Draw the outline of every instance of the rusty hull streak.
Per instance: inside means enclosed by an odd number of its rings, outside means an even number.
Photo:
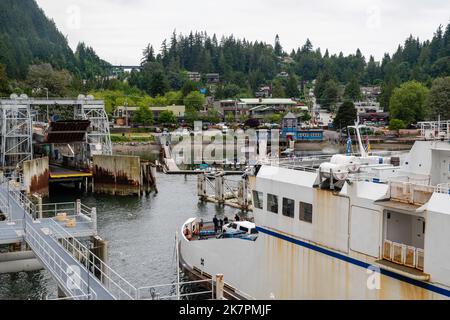
[[[109,170],[105,169],[104,169],[96,165],[94,168],[94,173],[96,181],[97,182],[103,184],[118,184],[124,186],[139,187],[140,183],[128,177],[126,172],[120,171],[118,171],[116,175],[115,173]]]
[[[31,178],[30,193],[47,194],[48,194],[49,182],[49,178],[50,174],[48,169],[46,169],[43,174],[37,175],[33,175]]]

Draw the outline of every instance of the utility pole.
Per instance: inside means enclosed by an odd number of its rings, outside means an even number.
[[[47,103],[47,122],[50,121],[49,114],[49,106]],[[46,95],[48,101],[49,99],[49,92],[48,88],[44,88],[42,89],[46,90]]]
[[[127,96],[125,99],[125,104],[124,102],[125,107],[126,119],[126,127],[130,126],[129,125],[129,120],[128,107]]]

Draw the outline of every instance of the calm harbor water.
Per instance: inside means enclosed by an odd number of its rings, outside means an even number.
[[[157,181],[159,193],[142,198],[102,196],[77,194],[74,189],[58,186],[57,190],[51,189],[51,202],[75,201],[79,197],[85,205],[97,207],[99,235],[108,242],[109,265],[136,287],[149,286],[172,283],[176,281],[175,234],[186,220],[192,217],[201,217],[205,220],[211,220],[215,214],[222,215],[226,214],[231,218],[236,213],[236,209],[219,207],[213,204],[202,204],[198,202],[197,193],[197,176],[179,176],[158,174]],[[56,284],[46,270],[36,272],[8,274],[0,275],[0,299],[41,299],[46,296],[56,298]]]

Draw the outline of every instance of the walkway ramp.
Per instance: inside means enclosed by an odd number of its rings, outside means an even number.
[[[95,217],[88,217],[81,214],[77,219],[77,227],[72,230],[66,229],[63,224],[57,222],[55,218],[35,219],[34,205],[19,191],[10,189],[9,182],[0,184],[0,197],[8,200],[8,222],[0,222],[0,241],[18,241],[25,240],[37,257],[57,282],[62,291],[69,297],[78,300],[94,299],[98,300],[135,299],[137,295],[137,289],[129,283],[92,253],[88,248],[76,239],[77,236],[93,236],[96,231],[92,224]]]

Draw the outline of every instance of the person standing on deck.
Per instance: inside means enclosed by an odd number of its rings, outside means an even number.
[[[215,215],[213,220],[215,233],[217,233],[219,226],[218,227],[219,222],[216,215]]]

